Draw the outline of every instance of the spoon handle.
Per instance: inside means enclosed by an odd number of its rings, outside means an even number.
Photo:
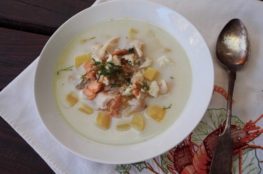
[[[232,108],[232,103],[233,99],[232,101],[233,96],[234,88],[236,77],[236,72],[234,71],[230,71],[229,74],[229,80],[228,89],[227,106],[227,113],[225,127],[223,132],[221,133],[224,134],[228,128],[229,130],[231,126],[231,122]]]
[[[231,174],[232,166],[232,155],[233,149],[232,145],[231,132],[231,125],[232,105],[232,99],[234,88],[235,81],[236,77],[236,72],[234,71],[230,71],[229,74],[229,84],[228,88],[227,107],[227,116],[224,131],[219,135],[213,155],[212,163],[211,164],[209,174]]]

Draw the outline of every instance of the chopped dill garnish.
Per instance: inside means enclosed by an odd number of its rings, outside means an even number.
[[[128,53],[131,54],[135,52],[135,48],[131,47],[133,48],[130,48],[128,49]]]
[[[72,71],[72,70],[74,66],[72,66],[74,65],[70,66],[60,69],[57,71],[57,75],[58,75],[62,72],[67,71]]]
[[[117,75],[117,74],[122,72],[122,67],[118,65],[116,65],[112,62],[103,62],[97,61],[94,59],[93,58],[94,64],[98,70],[98,77],[99,75],[98,79],[101,77],[99,76],[112,77]]]
[[[94,65],[99,65],[103,62],[97,61],[96,61],[93,57],[92,59],[94,63]]]
[[[171,108],[172,106],[172,104],[168,105],[170,106],[164,107],[162,108],[166,110]]]
[[[80,41],[82,44],[90,40],[92,40],[96,38],[97,37],[93,36],[85,39],[80,40]]]
[[[133,65],[132,61],[128,60],[127,59],[127,63],[132,66],[133,66]]]
[[[170,79],[174,79],[174,77],[172,76],[170,76]]]
[[[114,83],[112,84],[110,84],[112,88],[116,87],[120,87],[121,85],[122,84]]]
[[[86,73],[81,76],[81,80],[85,80],[86,78],[87,73]]]
[[[147,82],[143,81],[142,86],[143,91],[145,91],[145,92],[149,90],[149,84],[148,86]]]

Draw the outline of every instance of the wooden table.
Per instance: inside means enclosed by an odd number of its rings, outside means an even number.
[[[38,56],[41,50],[51,34],[66,20],[81,10],[90,6],[96,0],[0,0],[0,67],[1,71],[0,80],[0,91],[19,74],[24,69]],[[0,117],[0,174],[20,174],[41,173],[45,174],[54,173],[49,167],[41,158],[19,135]],[[15,103],[16,105],[20,103]]]

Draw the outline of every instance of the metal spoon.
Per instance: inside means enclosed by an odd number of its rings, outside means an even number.
[[[227,116],[225,126],[223,132],[220,134],[218,139],[210,168],[210,174],[231,174],[232,162],[232,151],[231,126],[232,104],[232,98],[234,89],[234,85],[236,77],[236,71],[242,67],[246,62],[248,58],[249,49],[248,34],[246,29],[243,23],[238,19],[232,19],[223,29],[219,35],[216,47],[216,54],[219,61],[228,69],[229,77],[229,81],[227,103]]]

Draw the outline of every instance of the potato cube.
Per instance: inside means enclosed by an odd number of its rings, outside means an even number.
[[[103,112],[99,112],[99,113],[96,119],[96,122],[98,126],[99,127],[106,130],[107,129],[109,129],[111,124],[111,119],[110,115],[107,114]]]
[[[147,114],[153,119],[158,122],[162,121],[165,115],[166,110],[162,107],[160,106],[154,105],[152,105],[148,107],[147,110]]]
[[[131,121],[131,126],[137,130],[139,131],[143,131],[145,127],[145,123],[144,118],[142,114],[137,114],[133,115],[133,117]]]
[[[130,28],[128,32],[128,37],[131,39],[135,39],[138,32],[139,31],[134,28]]]
[[[155,79],[159,72],[158,71],[158,70],[152,67],[149,67],[144,71],[143,75],[147,80],[151,81]]]
[[[78,99],[73,93],[69,93],[66,97],[66,101],[68,102],[69,106],[73,107],[78,101]]]
[[[88,115],[92,114],[93,112],[93,108],[92,108],[88,106],[83,104],[79,109],[79,111],[80,111]]]
[[[130,124],[126,123],[121,123],[123,124],[119,124],[116,126],[117,130],[122,131],[126,131],[130,129]]]
[[[87,62],[91,61],[91,54],[82,54],[84,55],[80,55],[75,58],[75,67],[78,67],[84,63]]]

